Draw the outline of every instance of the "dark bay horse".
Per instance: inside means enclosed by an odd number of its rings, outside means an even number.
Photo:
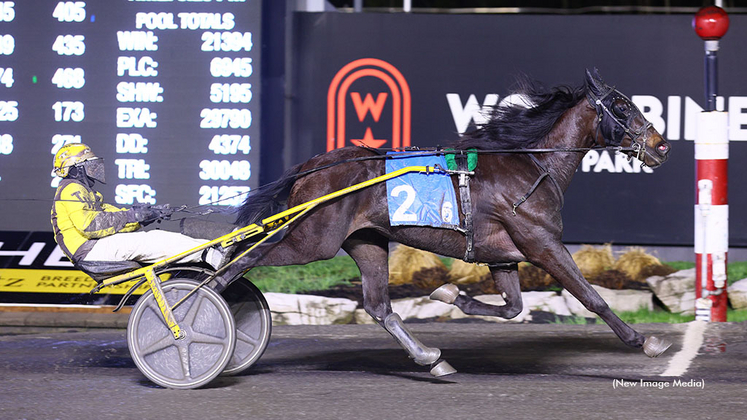
[[[586,151],[591,147],[618,146],[631,157],[652,168],[658,167],[668,159],[669,145],[626,96],[604,83],[596,71],[587,71],[584,86],[575,89],[559,88],[547,91],[527,83],[517,91],[531,106],[497,107],[488,123],[456,141],[455,150],[478,148],[478,164],[470,183],[471,188],[475,260],[488,264],[497,289],[502,292],[506,303],[502,306],[486,304],[460,293],[455,285],[447,284],[436,290],[431,297],[457,306],[467,314],[513,318],[522,311],[517,262],[527,261],[545,270],[588,309],[602,318],[626,345],[643,349],[652,358],[669,348],[669,343],[655,337],[645,337],[620,320],[585,279],[562,242],[561,210],[563,195]],[[281,241],[266,244],[229,267],[217,280],[220,285],[256,266],[297,265],[334,257],[341,248],[353,258],[361,271],[365,310],[394,337],[418,364],[431,366],[431,373],[437,376],[455,372],[440,356],[440,350],[424,346],[407,329],[392,308],[388,294],[388,243],[392,241],[453,258],[464,258],[467,245],[466,235],[455,230],[424,227],[391,226],[388,217],[386,186],[381,183],[326,203],[289,228]],[[270,215],[270,204],[286,192],[290,207],[384,174],[384,156],[371,149],[348,147],[317,156],[293,169],[278,181],[250,196],[240,210],[237,225],[247,225]],[[513,206],[544,174],[548,173],[519,207]],[[525,153],[501,153],[501,150]],[[465,215],[460,203],[459,214]]]

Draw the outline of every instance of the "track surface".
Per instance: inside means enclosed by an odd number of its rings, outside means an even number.
[[[666,337],[675,343],[661,358],[649,359],[639,350],[626,348],[606,326],[464,323],[408,324],[425,344],[442,348],[443,355],[460,373],[440,379],[432,378],[426,370],[412,363],[381,327],[365,325],[275,327],[268,350],[258,364],[239,377],[220,377],[202,389],[185,391],[163,390],[143,378],[128,354],[124,330],[71,330],[0,328],[0,419],[126,419],[157,418],[204,419],[208,418],[287,419],[409,419],[413,418],[618,419],[744,418],[747,407],[747,324],[638,325],[639,332]],[[660,376],[664,373],[681,376]]]

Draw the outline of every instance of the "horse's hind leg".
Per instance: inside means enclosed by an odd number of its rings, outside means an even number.
[[[448,363],[440,358],[441,353],[439,349],[425,346],[407,329],[399,315],[392,311],[391,304],[388,293],[388,240],[382,236],[372,231],[359,231],[343,243],[343,248],[353,259],[361,271],[365,311],[395,338],[395,339],[417,364],[431,367],[430,373],[435,376],[443,376],[457,372]]]
[[[443,285],[431,294],[432,299],[454,304],[458,307],[466,314],[472,315],[495,316],[508,319],[514,318],[520,314],[523,308],[523,304],[521,295],[518,272],[518,265],[515,264],[507,267],[490,267],[491,275],[495,284],[497,289],[501,292],[503,297],[506,302],[505,305],[498,306],[485,303],[463,294],[459,294],[457,286],[452,284]]]

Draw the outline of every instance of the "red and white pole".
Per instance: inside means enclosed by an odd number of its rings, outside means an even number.
[[[717,52],[719,48],[719,40],[728,30],[729,21],[726,12],[718,6],[709,6],[700,9],[693,20],[693,27],[698,35],[705,41],[705,86],[706,108],[698,117],[695,144],[696,178],[695,232],[696,284],[696,319],[717,322],[725,322],[728,302],[726,289],[727,279],[726,269],[728,250],[728,163],[729,148],[727,113],[716,111],[717,89]]]

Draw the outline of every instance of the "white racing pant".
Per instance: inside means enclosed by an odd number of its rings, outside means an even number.
[[[193,238],[179,233],[161,230],[152,230],[150,231],[143,231],[119,233],[98,239],[96,243],[86,256],[84,261],[135,261],[147,264],[151,264],[161,260],[178,254],[206,243],[207,240]],[[206,261],[215,268],[220,264],[222,255],[214,248],[209,248]],[[203,250],[188,255],[178,261],[183,263],[196,262],[202,262]]]

